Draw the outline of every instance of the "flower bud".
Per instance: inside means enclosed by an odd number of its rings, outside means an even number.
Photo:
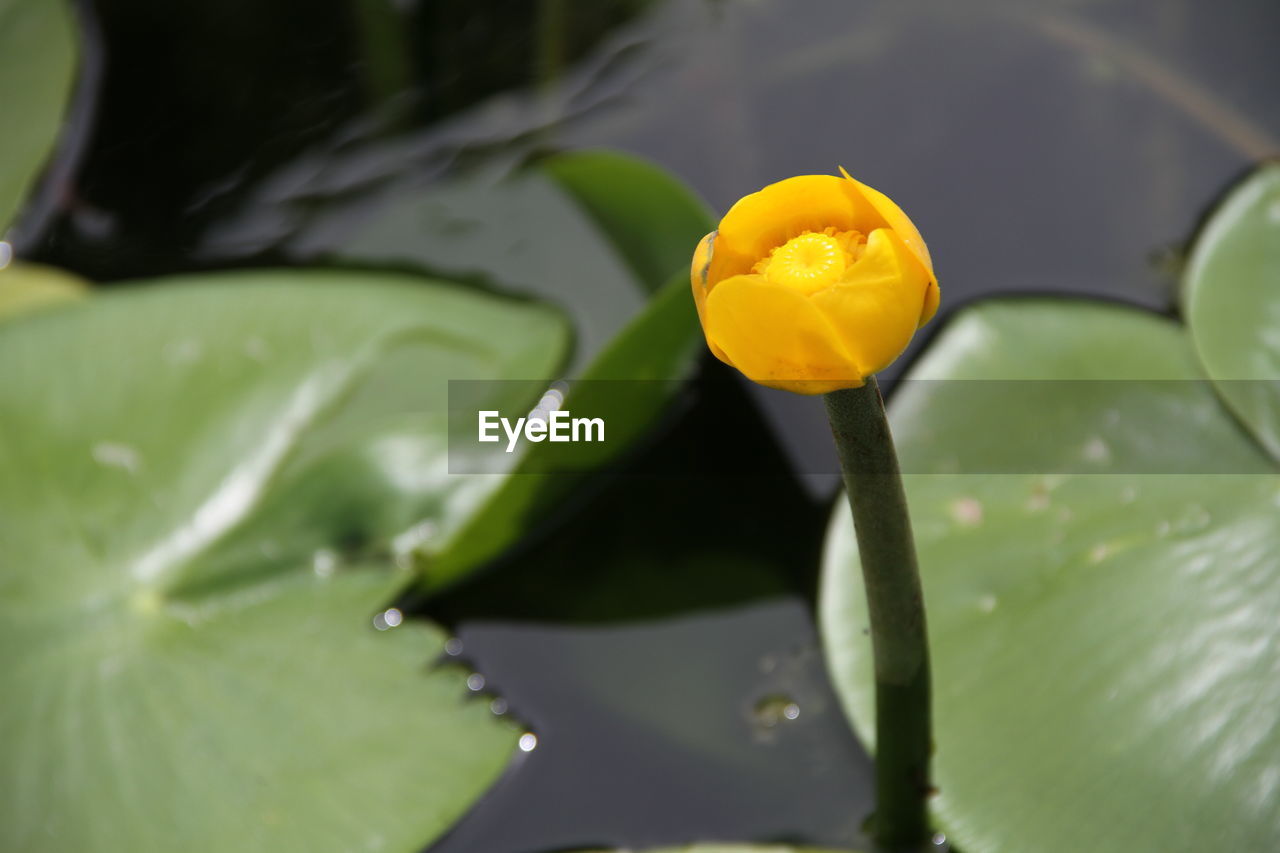
[[[694,299],[707,342],[714,355],[759,384],[805,394],[816,394],[863,385],[866,378],[891,364],[906,348],[916,329],[931,319],[938,307],[939,289],[928,250],[917,229],[899,207],[885,195],[853,179],[842,169],[842,177],[822,175],[797,176],[768,186],[739,200],[697,247],[690,272]]]

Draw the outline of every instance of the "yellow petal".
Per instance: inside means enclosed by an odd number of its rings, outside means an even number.
[[[917,328],[922,327],[932,319],[936,313],[938,309],[940,301],[940,290],[939,285],[935,282],[930,282],[927,292]]]
[[[759,275],[738,275],[720,282],[706,297],[704,327],[708,340],[719,346],[727,361],[751,380],[768,386],[805,394],[818,394],[862,385],[865,377],[858,372],[827,320],[804,295],[793,289],[768,283]]]
[[[717,232],[713,231],[703,237],[696,249],[691,264],[690,275],[693,286],[705,288],[709,265]]]
[[[710,350],[719,360],[731,364],[721,348],[705,334],[707,328],[705,307],[707,292],[706,280],[708,269],[717,232],[713,231],[705,236],[697,247],[691,265],[690,276],[693,296],[699,320]]]
[[[832,226],[838,231],[856,230],[865,233],[882,224],[882,217],[854,183],[831,175],[808,175],[795,177],[772,184],[739,200],[721,220],[708,278],[708,289],[713,289],[722,281],[732,276],[748,273],[756,262],[768,256],[770,251],[806,231],[821,231]]]
[[[929,251],[918,230],[910,219],[892,199],[875,189],[852,178],[842,166],[840,170],[846,180],[853,185],[876,211],[883,224],[896,231],[911,252],[924,266],[931,281],[937,283]]]
[[[863,375],[870,375],[890,365],[907,346],[919,324],[930,289],[937,291],[927,273],[896,230],[881,228],[870,232],[865,253],[850,269],[840,282],[809,297],[813,304],[829,320],[841,343]]]

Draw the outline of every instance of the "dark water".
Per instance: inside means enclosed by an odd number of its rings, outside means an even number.
[[[345,262],[388,262],[406,248],[350,249],[348,235],[395,205],[426,197],[455,176],[503,170],[554,147],[609,146],[644,155],[671,170],[721,211],[744,193],[785,176],[845,168],[900,201],[927,236],[943,282],[944,312],[985,295],[1024,291],[1100,296],[1171,311],[1180,247],[1210,202],[1250,163],[1277,152],[1280,6],[1271,0],[1109,0],[1037,3],[792,0],[325,2],[238,0],[176,5],[155,0],[97,0],[85,7],[98,61],[88,68],[97,113],[82,113],[58,190],[42,197],[18,230],[18,250],[104,281],[195,268],[308,262],[335,254]],[[672,418],[648,454],[688,445],[773,454],[777,472],[746,479],[689,478],[676,484],[607,477],[543,537],[469,585],[417,609],[457,627],[467,657],[540,740],[435,851],[439,853],[523,853],[603,844],[629,846],[719,838],[853,844],[868,806],[868,763],[841,720],[817,654],[811,608],[814,567],[834,479],[794,476],[790,470],[832,470],[825,424],[815,401],[750,388],[727,400],[693,400]],[[585,316],[584,335],[608,336],[607,312]],[[442,249],[426,249],[412,263],[449,270]],[[411,227],[392,241],[431,242]]]

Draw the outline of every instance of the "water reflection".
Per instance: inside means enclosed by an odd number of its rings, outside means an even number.
[[[531,723],[520,738],[519,749],[538,751],[538,761],[516,763],[496,789],[433,852],[524,853],[533,849],[595,849],[604,845],[640,849],[703,838],[802,838],[837,848],[856,847],[870,796],[867,761],[852,738],[831,693],[806,608],[796,600],[782,600],[724,611],[629,626],[578,627],[484,622],[460,627],[469,655],[502,690],[512,712]],[[762,699],[774,713],[776,739],[761,743],[749,711]],[[765,659],[776,663],[762,672]]]

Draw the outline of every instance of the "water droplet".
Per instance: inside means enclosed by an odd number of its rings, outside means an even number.
[[[1109,461],[1111,457],[1111,453],[1109,448],[1105,442],[1100,438],[1094,437],[1085,446],[1082,450],[1082,456],[1085,461],[1097,463],[1103,463]]]
[[[496,716],[501,716],[507,713],[509,707],[507,701],[500,697],[499,697],[492,700],[489,707],[492,714]]]
[[[1187,507],[1174,521],[1172,527],[1174,534],[1181,536],[1191,536],[1204,530],[1211,524],[1212,518],[1208,511],[1201,505],[1194,504]]]
[[[529,416],[543,419],[551,412],[557,411],[563,406],[567,391],[567,383],[557,382],[552,384],[542,396],[536,406],[531,412]]]
[[[427,518],[392,539],[392,549],[396,565],[403,570],[413,568],[414,554],[431,540],[437,530],[435,522]]]
[[[482,691],[486,683],[485,677],[479,673],[471,673],[466,680],[466,687],[473,692],[477,692]]]
[[[130,474],[135,474],[140,466],[141,458],[137,450],[125,444],[104,441],[94,445],[92,449],[92,455],[95,461],[106,467],[114,467],[125,471]]]
[[[997,606],[998,600],[994,594],[984,594],[978,600],[978,606],[981,611],[985,613],[992,613]]]
[[[10,264],[13,256],[12,247],[8,242],[0,241],[0,270],[2,270]]]
[[[931,841],[934,846],[941,847],[947,843],[947,838],[945,834],[941,832],[937,832],[932,837]]]
[[[538,739],[536,735],[530,732],[525,732],[520,737],[518,743],[519,749],[523,752],[527,753],[532,751],[538,746]]]
[[[759,700],[752,710],[752,722],[758,730],[766,730],[773,729],[785,720],[796,720],[800,715],[800,706],[790,697],[784,694],[771,694]]]
[[[981,502],[971,497],[966,497],[955,500],[950,504],[948,509],[951,519],[958,525],[969,527],[981,524],[983,519],[983,506]]]
[[[397,608],[390,608],[375,615],[373,619],[373,624],[376,629],[380,631],[385,631],[398,626],[403,623],[403,613]]]
[[[322,548],[316,551],[313,556],[313,571],[316,576],[322,578],[328,578],[332,576],[336,570],[338,563],[339,556],[335,550]]]
[[[457,657],[462,655],[464,648],[462,640],[457,637],[449,637],[444,644],[444,653],[452,657]]]

